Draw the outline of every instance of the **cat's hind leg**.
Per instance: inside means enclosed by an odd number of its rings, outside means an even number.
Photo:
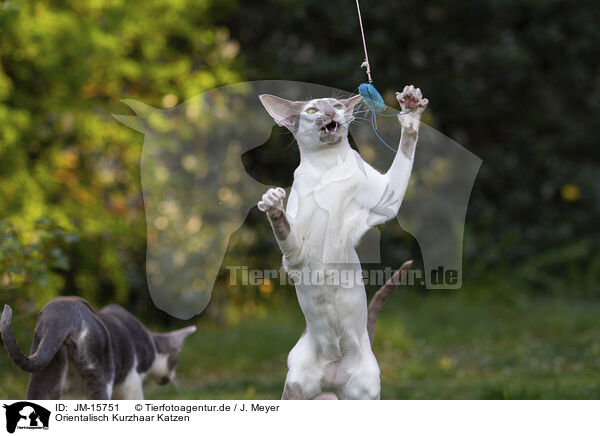
[[[110,345],[109,338],[90,330],[93,327],[88,327],[83,329],[79,334],[67,340],[66,344],[68,348],[69,361],[73,366],[73,370],[77,372],[82,382],[82,386],[88,400],[106,400],[111,399],[113,390],[114,372],[113,353]]]
[[[111,364],[101,363],[97,360],[93,361],[89,360],[83,360],[78,362],[78,370],[85,387],[86,396],[88,400],[107,400],[112,398],[113,388],[113,378],[114,370]]]
[[[339,399],[352,399],[375,400],[380,398],[380,371],[376,359],[369,346],[368,350],[363,350],[361,361],[358,367],[348,380],[336,393]]]
[[[80,369],[80,374],[83,380],[87,400],[108,400],[112,398],[113,390],[113,381],[111,376],[100,368],[96,371],[89,369],[82,371]]]
[[[104,383],[98,380],[87,379],[86,384],[86,396],[88,400],[107,400],[111,399],[112,393],[112,382]]]
[[[27,390],[27,399],[34,400],[58,400],[62,395],[68,366],[66,350],[62,346],[55,355],[51,362],[42,370],[31,374]]]
[[[323,369],[317,360],[317,357],[308,335],[305,333],[291,351],[288,357],[288,372],[282,396],[282,400],[308,400],[313,399],[322,393],[321,384],[323,377]]]

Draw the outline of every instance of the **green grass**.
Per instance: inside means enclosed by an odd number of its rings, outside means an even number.
[[[422,296],[412,293],[396,293],[385,306],[378,324],[374,347],[382,372],[382,399],[575,399],[600,398],[600,303],[576,300],[522,297],[509,301],[502,299],[478,298],[466,292],[440,292]],[[304,328],[302,315],[296,305],[291,302],[288,306],[269,309],[262,315],[245,319],[235,326],[217,328],[207,322],[199,322],[199,331],[190,337],[180,359],[177,384],[161,387],[150,383],[145,387],[146,398],[154,399],[279,399],[286,371],[286,356]],[[0,398],[16,398],[24,395],[27,376],[10,364],[3,350],[0,354]],[[26,347],[30,330],[19,333],[21,344]]]

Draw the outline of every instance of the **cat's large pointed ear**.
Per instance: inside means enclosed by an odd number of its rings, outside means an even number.
[[[172,347],[181,350],[185,341],[186,337],[193,333],[197,330],[196,326],[190,326],[184,328],[167,333],[161,334],[168,339]]]
[[[341,102],[345,105],[347,112],[348,110],[351,114],[352,113],[356,105],[359,104],[362,100],[362,96],[359,94],[356,95],[346,99],[341,100]]]
[[[278,125],[288,128],[292,132],[296,131],[298,124],[300,113],[305,102],[299,101],[291,101],[273,95],[265,94],[261,94],[259,98],[264,107]]]

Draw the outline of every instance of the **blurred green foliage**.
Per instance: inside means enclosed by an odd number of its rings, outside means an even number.
[[[66,271],[69,267],[69,259],[63,248],[66,244],[74,242],[78,239],[77,234],[67,234],[59,228],[51,226],[48,219],[40,219],[35,222],[35,226],[32,233],[31,242],[24,244],[15,229],[6,221],[0,222],[0,271],[2,271],[2,287],[8,293],[14,290],[28,289],[32,293],[24,295],[20,292],[15,296],[21,303],[29,298],[33,298],[39,306],[46,303],[50,299],[54,297],[53,293],[64,285],[64,279],[54,271]]]
[[[20,273],[30,277],[17,280],[9,269],[0,271],[3,286],[31,295],[44,289],[42,301],[62,293],[77,293],[97,303],[147,300],[144,269],[146,226],[140,186],[139,166],[142,136],[118,123],[110,114],[128,111],[118,100],[126,97],[140,100],[158,107],[169,108],[203,91],[241,78],[234,67],[238,44],[230,39],[226,28],[212,24],[209,11],[213,6],[212,0],[179,0],[136,3],[114,0],[85,2],[73,1],[2,1],[0,9],[0,204],[3,238],[2,257],[12,257],[22,247],[21,257],[26,257],[27,250],[44,250],[34,244],[51,245],[60,252],[61,262],[41,262],[37,273],[31,259]],[[35,224],[42,218],[58,233],[44,232],[42,244]],[[64,239],[61,231],[82,236],[76,240]]]

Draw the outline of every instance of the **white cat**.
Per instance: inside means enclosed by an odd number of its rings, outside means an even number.
[[[324,272],[328,278],[332,272],[353,271],[360,273],[361,268],[355,248],[363,234],[372,227],[395,217],[403,200],[410,178],[421,115],[428,102],[412,84],[396,95],[403,110],[412,109],[410,113],[399,117],[402,127],[399,149],[388,172],[383,175],[370,166],[350,147],[347,136],[354,109],[361,100],[359,95],[345,100],[326,98],[307,101],[290,101],[271,95],[261,95],[260,100],[276,123],[289,129],[293,134],[299,146],[301,162],[294,174],[294,179],[285,213],[283,203],[286,193],[282,188],[269,189],[258,204],[259,209],[266,212],[283,255],[283,262],[290,273],[295,271]],[[315,280],[316,275],[306,274],[296,281],[296,293],[307,324],[307,329],[288,356],[288,371],[282,399],[312,399],[326,392],[333,392],[339,399],[378,399],[380,395],[379,367],[372,352],[367,327],[367,304],[364,286],[360,281],[351,285]]]

